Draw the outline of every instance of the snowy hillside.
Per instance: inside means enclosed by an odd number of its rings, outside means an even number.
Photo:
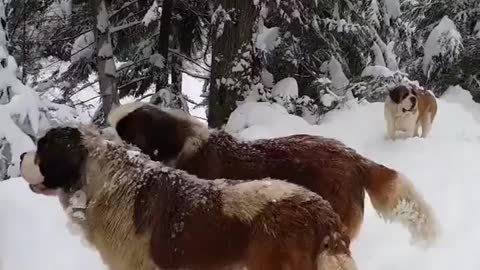
[[[417,138],[392,142],[384,140],[383,103],[353,105],[348,109],[329,113],[321,126],[310,126],[302,119],[285,114],[283,107],[248,104],[241,107],[232,115],[228,129],[242,137],[250,139],[282,136],[297,133],[310,133],[336,138],[376,161],[398,169],[410,177],[420,191],[433,206],[443,227],[443,235],[438,247],[426,251],[410,246],[408,232],[397,224],[385,224],[375,213],[367,199],[365,221],[358,240],[353,243],[353,252],[360,270],[403,270],[407,269],[438,270],[457,268],[464,270],[476,270],[480,268],[480,262],[475,247],[480,238],[480,219],[476,215],[480,198],[477,192],[479,171],[478,156],[480,152],[480,105],[473,103],[466,92],[458,88],[451,88],[439,102],[439,112],[430,137],[426,139]],[[82,245],[78,237],[70,234],[65,225],[66,221],[57,201],[32,194],[23,181],[16,179],[0,183],[0,211],[2,215],[0,226],[0,270],[56,270],[105,269],[94,251]]]

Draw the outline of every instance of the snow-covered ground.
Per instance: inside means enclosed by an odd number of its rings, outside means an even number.
[[[233,114],[227,129],[247,139],[275,137],[298,133],[308,133],[337,138],[370,158],[399,170],[411,178],[418,189],[433,206],[441,223],[443,233],[440,243],[434,248],[426,251],[410,245],[408,232],[398,224],[386,224],[374,212],[367,197],[365,219],[359,238],[353,244],[352,249],[360,270],[403,270],[407,269],[436,270],[453,269],[480,270],[480,259],[477,253],[477,243],[480,239],[480,217],[477,210],[480,200],[478,195],[480,168],[477,161],[480,150],[480,105],[474,103],[457,87],[452,87],[444,97],[439,100],[439,111],[430,137],[426,139],[416,138],[392,142],[384,140],[383,103],[353,105],[347,109],[331,112],[319,126],[310,126],[302,119],[288,115],[279,106],[265,106],[257,104],[248,104],[241,107]],[[105,269],[94,251],[81,243],[79,236],[74,236],[67,230],[66,220],[58,204],[55,200],[32,194],[25,183],[18,178],[0,183],[0,270],[56,270]],[[191,81],[193,90],[202,85],[197,81]]]

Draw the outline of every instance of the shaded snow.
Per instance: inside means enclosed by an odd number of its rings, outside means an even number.
[[[375,42],[374,42],[371,48],[373,52],[375,58],[374,60],[374,64],[378,66],[386,66],[382,51],[378,44]]]
[[[343,69],[339,61],[333,56],[332,57],[328,64],[328,71],[330,78],[331,79],[333,88],[336,90],[336,94],[341,94],[341,90],[343,90],[349,83],[349,81],[345,74],[344,75]]]
[[[155,53],[156,54],[152,54],[149,58],[150,63],[151,63],[161,69],[163,69],[165,66],[165,59],[161,54]]]
[[[260,19],[260,21],[258,25],[258,32],[256,38],[256,48],[257,48],[266,52],[272,51],[280,42],[279,37],[279,33],[280,29],[279,27],[275,27],[269,28],[264,25],[263,20],[264,19]]]
[[[96,1],[101,1],[98,7],[97,14],[97,23],[96,28],[97,28],[99,32],[104,33],[109,25],[109,22],[108,13],[106,9],[105,2],[105,0],[98,0]]]
[[[268,71],[269,70],[263,69],[262,68],[261,75],[261,80],[262,84],[266,87],[271,88],[274,86],[274,78],[273,74]]]
[[[361,75],[362,77],[371,76],[375,78],[380,77],[391,77],[395,74],[391,70],[384,66],[380,66],[376,65],[377,66],[368,66],[363,70]]]
[[[396,42],[393,41],[389,42],[386,48],[385,53],[386,66],[391,70],[396,71],[394,70],[398,70],[398,66],[397,57],[395,53],[394,52],[394,47],[395,43]]]
[[[292,77],[288,77],[286,78],[281,80],[275,84],[272,90],[272,96],[276,97],[287,98],[297,98],[298,96],[298,85],[296,79]]]
[[[71,53],[71,59],[72,63],[76,62],[83,58],[91,58],[94,53],[95,49],[94,45],[93,44],[95,40],[93,31],[90,31],[76,38],[72,46]]]
[[[156,21],[157,20],[161,17],[162,9],[161,7],[158,7],[158,5],[157,1],[154,1],[152,5],[147,12],[142,20],[142,23],[146,26],[148,26],[152,21]]]
[[[384,0],[387,13],[387,18],[390,18],[395,19],[401,15],[400,0]]]

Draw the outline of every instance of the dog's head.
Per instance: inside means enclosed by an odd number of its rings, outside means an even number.
[[[31,190],[36,193],[47,195],[57,195],[58,191],[71,192],[80,181],[81,171],[86,155],[86,150],[82,143],[82,134],[79,129],[71,127],[52,128],[38,141],[37,150],[24,153],[20,156],[21,162],[21,175],[30,185]]]
[[[417,92],[413,89],[406,86],[401,85],[394,88],[389,91],[389,94],[391,101],[399,106],[399,110],[404,113],[407,112],[411,112],[416,110],[417,109],[418,101],[418,96]]]

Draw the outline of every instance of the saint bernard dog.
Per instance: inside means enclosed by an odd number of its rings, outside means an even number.
[[[386,138],[395,140],[397,131],[404,132],[407,137],[416,137],[420,135],[420,127],[422,131],[421,137],[426,138],[431,130],[433,122],[437,112],[437,103],[434,94],[430,91],[418,88],[412,85],[400,85],[390,90],[384,105],[384,114],[386,122]]]
[[[117,132],[120,138],[130,144],[135,145],[154,160],[160,161],[205,179],[229,178],[234,179],[261,179],[267,177],[284,180],[307,188],[320,195],[329,202],[341,218],[348,231],[348,235],[353,239],[358,235],[363,220],[365,192],[367,192],[376,211],[386,220],[399,222],[407,227],[411,234],[413,242],[426,247],[434,243],[440,230],[433,211],[414,186],[403,174],[366,158],[336,140],[317,136],[297,135],[272,139],[267,139],[245,142],[237,139],[225,132],[217,130],[210,130],[202,123],[187,114],[174,111],[167,111],[146,103],[134,102],[117,107],[109,114],[108,121]]]
[[[96,248],[110,270],[149,270],[160,269],[223,270],[227,269],[276,270],[280,269],[301,270],[334,269],[324,264],[334,259],[336,269],[352,270],[357,268],[350,254],[350,240],[340,219],[328,202],[315,193],[296,185],[273,179],[235,181],[226,179],[207,181],[152,160],[146,155],[121,141],[109,141],[94,128],[85,126],[73,127],[60,127],[49,130],[38,142],[37,151],[21,154],[21,174],[35,193],[58,196],[71,221],[79,227],[90,244]]]

